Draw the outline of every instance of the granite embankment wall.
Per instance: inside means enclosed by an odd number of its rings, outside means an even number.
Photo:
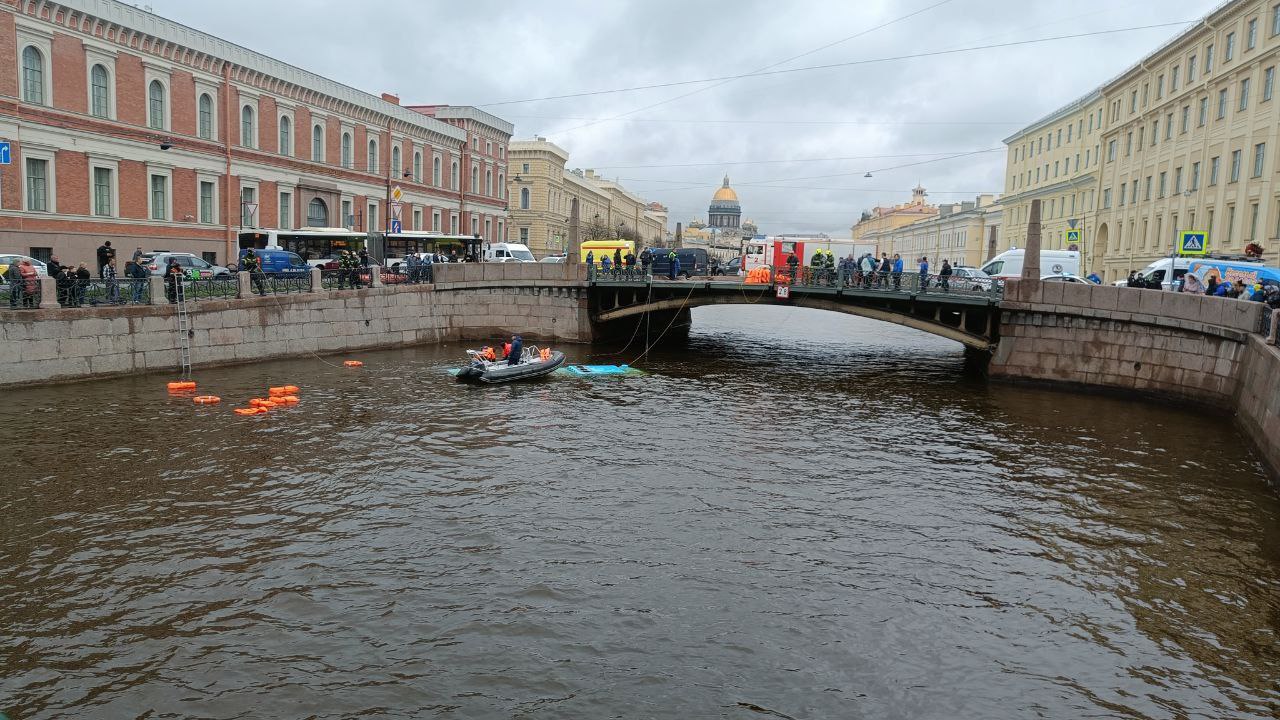
[[[1232,412],[1240,428],[1253,441],[1277,488],[1280,482],[1280,349],[1274,345],[1274,329],[1270,340],[1258,334],[1266,308],[1260,303],[1149,290],[1031,281],[1009,282],[1002,307],[1001,338],[989,366],[991,378],[1107,388],[1162,397],[1177,396]]]
[[[465,339],[494,339],[518,332],[535,341],[590,342],[586,286],[568,266],[555,264],[479,264],[437,266],[434,285],[402,285],[240,298],[189,303],[192,363],[196,367],[296,356],[309,352],[331,353]],[[47,382],[176,369],[178,363],[176,309],[171,304],[0,312],[0,386],[29,382]]]

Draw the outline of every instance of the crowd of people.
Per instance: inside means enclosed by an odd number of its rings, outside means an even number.
[[[906,271],[905,263],[900,254],[889,255],[884,252],[878,260],[873,253],[866,253],[856,258],[851,254],[837,261],[833,252],[819,249],[813,256],[807,269],[810,282],[833,284],[839,280],[846,287],[861,287],[867,289],[886,289],[901,290],[902,277]],[[931,281],[929,259],[921,256],[915,261],[921,290],[927,289]],[[940,289],[948,291],[954,270],[948,259],[944,261],[936,276]],[[787,258],[787,264],[791,279],[800,277],[801,267],[800,258],[793,252]]]

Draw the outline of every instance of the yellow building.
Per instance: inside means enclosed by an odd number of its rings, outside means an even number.
[[[939,209],[925,202],[927,194],[924,188],[918,186],[913,191],[913,197],[910,202],[888,207],[877,207],[863,213],[862,217],[851,229],[851,235],[854,243],[864,244],[870,242],[863,238],[868,235],[895,229],[937,215]]]
[[[873,244],[879,253],[899,254],[909,266],[923,256],[928,257],[932,266],[940,267],[943,259],[948,260],[954,265],[979,266],[999,250],[1003,208],[992,195],[983,195],[970,202],[944,204],[937,207],[938,214],[910,224],[866,233],[857,242],[864,244]]]
[[[1280,116],[1275,109],[1276,73],[1280,60],[1280,6],[1273,0],[1235,0],[1219,6],[1199,22],[1081,100],[1009,138],[1006,184],[1006,238],[1013,241],[1025,235],[1026,211],[1031,198],[1041,198],[1047,248],[1063,247],[1069,219],[1083,232],[1084,266],[1111,282],[1171,252],[1180,231],[1207,231],[1211,250],[1239,254],[1252,242],[1270,249],[1280,238],[1280,187],[1273,182],[1278,168],[1271,158],[1279,143]]]
[[[639,246],[652,245],[665,238],[667,209],[660,205],[640,198],[616,183],[597,176],[592,170],[567,170],[568,153],[543,137],[528,141],[511,141],[508,150],[508,187],[510,202],[507,225],[507,241],[526,244],[536,256],[564,253],[568,248],[569,220],[572,199],[578,199],[580,221],[584,240],[594,228],[598,234],[607,233],[611,236],[635,233],[640,239]]]

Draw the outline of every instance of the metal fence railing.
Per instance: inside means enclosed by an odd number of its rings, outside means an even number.
[[[189,302],[232,299],[238,297],[239,285],[237,276],[233,274],[225,274],[204,278],[185,278],[181,284],[181,289],[184,299]],[[166,282],[166,295],[170,302],[174,301],[173,293],[174,289],[173,283]]]
[[[39,282],[31,283],[22,280],[15,282],[6,281],[0,284],[0,308],[6,308],[11,310],[32,309],[38,308],[41,302],[41,288]]]
[[[369,273],[356,270],[350,270],[339,269],[335,270],[322,270],[321,279],[321,288],[330,290],[365,287],[369,285]]]
[[[149,279],[120,278],[110,279],[95,278],[90,280],[79,280],[73,281],[64,297],[59,298],[63,304],[75,307],[86,306],[143,304],[149,303]]]
[[[973,278],[956,275],[942,276],[933,273],[923,277],[917,271],[905,271],[900,273],[875,271],[867,272],[858,269],[800,266],[793,268],[783,266],[770,269],[769,284],[781,283],[800,288],[831,289],[893,292],[917,294],[946,294],[1000,297],[1004,289],[1003,281],[991,278]],[[653,277],[645,275],[641,268],[616,270],[612,267],[607,273],[601,266],[587,265],[587,279],[594,283],[652,281]],[[696,282],[735,282],[748,286],[758,287],[760,283],[748,283],[746,275],[697,277]]]
[[[398,263],[389,267],[380,270],[380,278],[383,284],[423,284],[433,282],[433,275],[432,264],[415,265],[411,267],[402,263]]]

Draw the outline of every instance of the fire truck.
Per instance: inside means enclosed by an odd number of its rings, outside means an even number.
[[[837,261],[852,254],[855,259],[868,252],[874,253],[877,248],[873,245],[856,244],[848,241],[838,241],[826,236],[780,235],[782,236],[757,236],[744,244],[744,256],[740,266],[743,274],[754,268],[763,266],[786,267],[789,256],[794,253],[802,266],[810,264],[815,253],[819,250],[832,253]]]

